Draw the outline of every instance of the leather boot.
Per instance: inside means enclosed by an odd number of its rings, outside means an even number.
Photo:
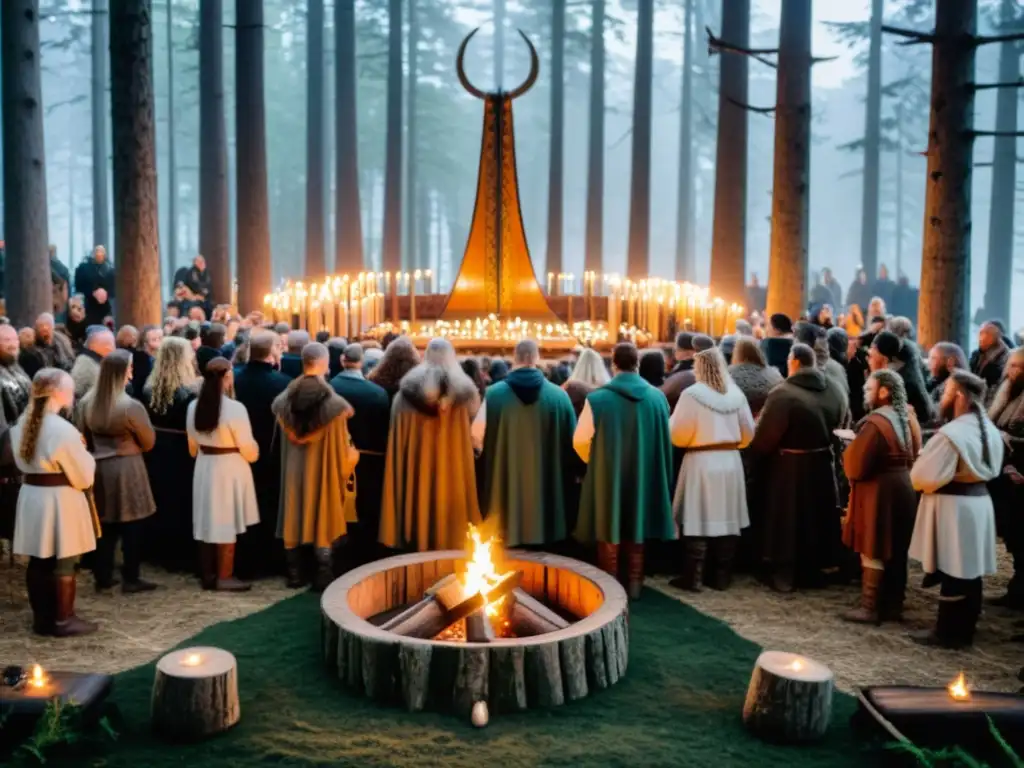
[[[56,617],[53,635],[57,637],[69,637],[90,634],[97,630],[97,625],[83,620],[77,617],[74,612],[77,584],[75,575],[56,577]]]
[[[974,626],[970,627],[968,636],[962,627],[968,607],[967,597],[963,595],[940,596],[936,624],[934,629],[910,633],[910,638],[916,643],[931,647],[937,647],[954,650],[960,650],[970,646],[973,639]]]
[[[31,558],[26,573],[26,583],[30,605],[33,613],[33,632],[38,635],[45,636],[52,636],[54,632],[56,605],[56,588],[53,582],[53,575],[50,564],[36,558]]]
[[[216,590],[234,592],[247,591],[251,589],[251,584],[240,581],[233,576],[234,566],[235,544],[216,544],[217,571]]]
[[[738,541],[738,536],[722,536],[713,539],[714,553],[714,570],[711,580],[706,584],[712,589],[722,591],[728,590],[731,585],[734,564]]]
[[[905,573],[905,564],[902,564],[902,576],[895,573],[893,569],[893,562],[888,562],[881,583],[878,605],[879,621],[884,622],[894,622],[899,623],[903,621],[903,615],[907,580]]]
[[[217,585],[217,545],[204,542],[199,542],[200,577],[202,589],[207,590],[215,590]]]
[[[597,542],[597,564],[600,569],[618,579],[619,573],[619,545],[607,542]]]
[[[309,581],[304,577],[302,565],[302,549],[299,548],[285,550],[286,564],[286,586],[290,589],[299,589],[308,585]]]
[[[644,581],[644,543],[624,543],[627,565],[627,580],[626,587],[630,600],[638,600],[642,592]]]
[[[334,579],[332,553],[332,549],[315,549],[316,567],[316,571],[313,583],[313,589],[321,593]]]
[[[703,571],[707,548],[707,540],[700,537],[685,537],[683,568],[682,574],[668,583],[675,587],[687,591],[700,592],[703,578]]]
[[[880,624],[878,605],[880,588],[882,584],[885,572],[877,569],[862,567],[861,597],[860,606],[843,614],[841,618],[845,621],[863,624]]]

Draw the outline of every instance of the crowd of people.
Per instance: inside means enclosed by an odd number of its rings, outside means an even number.
[[[234,315],[229,307],[194,304],[159,327],[113,329],[70,311],[65,324],[44,313],[31,330],[0,323],[0,397],[4,450],[0,459],[0,534],[30,560],[27,581],[36,632],[62,637],[96,630],[74,613],[77,570],[90,569],[96,589],[139,594],[158,588],[142,576],[147,563],[196,573],[204,590],[242,591],[256,578],[281,575],[292,588],[325,586],[338,572],[393,551],[462,548],[469,525],[492,520],[506,545],[558,549],[570,538],[593,549],[599,567],[620,578],[631,596],[638,598],[646,571],[670,570],[676,587],[728,589],[736,570],[751,570],[771,588],[787,592],[860,579],[861,600],[844,618],[861,624],[901,620],[910,558],[922,564],[928,584],[941,586],[935,627],[914,637],[922,643],[959,648],[971,644],[982,605],[982,578],[994,573],[997,529],[1014,559],[1016,573],[999,605],[1024,611],[1024,354],[995,322],[984,323],[972,355],[945,341],[922,355],[907,317],[890,315],[881,297],[869,298],[869,322],[853,337],[818,310],[795,322],[781,315],[739,322],[736,332],[718,339],[684,330],[667,350],[619,343],[605,356],[585,347],[563,360],[544,361],[536,341],[520,341],[511,360],[458,355],[447,339],[433,339],[422,353],[403,335],[350,341]],[[116,543],[121,542],[120,581],[115,577]]]

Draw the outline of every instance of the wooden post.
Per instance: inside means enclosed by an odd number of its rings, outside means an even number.
[[[152,693],[152,721],[155,732],[168,739],[190,741],[204,738],[224,731],[238,723],[240,716],[237,677],[237,664],[234,656],[227,651],[210,647],[199,647],[170,652],[158,661]]]
[[[830,722],[834,683],[833,673],[825,665],[797,654],[767,650],[758,657],[748,690],[743,709],[743,720],[748,729],[765,741],[788,743],[813,741],[823,736]]]

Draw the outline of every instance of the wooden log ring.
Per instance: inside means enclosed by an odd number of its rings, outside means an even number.
[[[559,614],[577,617],[565,627],[539,635],[517,638],[496,638],[487,643],[441,641],[402,636],[370,623],[373,617],[417,603],[432,584],[463,567],[464,551],[410,553],[371,563],[346,573],[325,590],[322,597],[322,653],[325,664],[348,689],[382,703],[401,705],[410,711],[429,710],[452,711],[467,718],[475,701],[487,701],[491,714],[564,704],[608,687],[624,677],[628,661],[628,597],[615,578],[586,563],[555,555],[509,551],[504,554],[504,569],[522,571],[521,590]]]
[[[237,664],[234,656],[225,650],[209,647],[197,647],[169,652],[157,662],[151,701],[152,724],[156,733],[168,739],[194,741],[222,732],[237,724],[240,718],[237,676]]]
[[[775,651],[764,651],[758,658],[752,675],[743,709],[743,722],[753,733],[766,741],[780,743],[801,743],[820,739],[825,733],[830,723],[834,684],[834,676],[831,670],[823,664],[798,654]]]

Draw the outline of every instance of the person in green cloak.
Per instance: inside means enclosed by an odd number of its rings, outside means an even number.
[[[574,449],[588,465],[582,491],[575,537],[583,543],[596,542],[599,568],[619,578],[619,543],[625,544],[628,572],[627,587],[632,599],[639,597],[643,583],[643,544],[646,539],[675,539],[677,534],[672,517],[671,502],[672,449],[669,428],[669,410],[665,395],[638,376],[639,354],[632,343],[620,343],[614,348],[612,362],[614,376],[609,383],[588,396],[573,438]]]
[[[569,486],[574,476],[573,434],[576,426],[576,417],[568,393],[546,379],[540,368],[540,352],[536,340],[526,339],[516,344],[513,369],[504,380],[490,387],[472,425],[473,446],[483,452],[484,468],[482,510],[487,519],[497,518],[505,546],[542,545],[562,541],[567,535]]]

